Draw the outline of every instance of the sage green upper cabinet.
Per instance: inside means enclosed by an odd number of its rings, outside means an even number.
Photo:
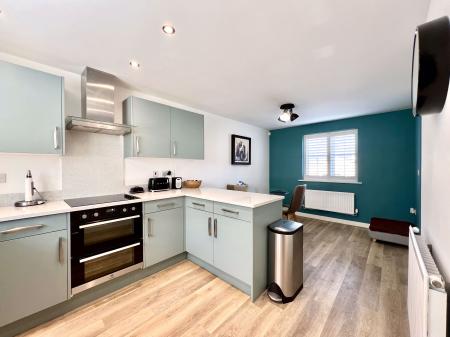
[[[0,61],[0,152],[15,153],[56,154],[62,154],[63,144],[63,95],[64,89],[63,78],[50,74],[6,62]]]
[[[124,101],[123,105],[125,120],[124,122],[133,126],[133,132],[125,137],[124,141],[125,151],[124,150],[125,157],[148,157],[169,158],[200,159],[204,159],[204,116],[192,112],[174,108],[158,103],[135,97],[129,97]]]
[[[125,120],[124,122],[133,126],[133,132],[125,136],[125,157],[155,157],[166,158],[170,157],[170,150],[171,146],[170,141],[170,123],[171,117],[170,107],[158,103],[135,97],[129,97],[123,104]]]
[[[204,159],[204,116],[200,114],[174,108],[171,108],[171,132],[172,154],[172,158]]]

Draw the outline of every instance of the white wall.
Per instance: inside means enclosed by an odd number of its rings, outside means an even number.
[[[71,131],[66,131],[66,153],[65,157],[26,155],[12,155],[0,154],[0,173],[7,173],[7,184],[0,184],[0,203],[3,195],[23,192],[23,178],[27,169],[32,170],[37,187],[44,191],[63,190],[63,197],[73,197],[124,192],[125,186],[146,183],[153,170],[174,170],[176,174],[185,178],[203,179],[205,186],[224,187],[226,183],[232,183],[242,180],[249,183],[252,191],[267,192],[269,183],[269,137],[266,130],[253,126],[218,116],[126,88],[118,88],[116,98],[116,117],[121,121],[122,111],[121,101],[130,95],[134,95],[188,110],[205,114],[205,160],[160,159],[142,158],[123,159],[123,137]],[[81,110],[80,75],[54,68],[10,55],[0,53],[0,59],[62,76],[65,80],[65,115],[79,116]],[[252,166],[231,166],[230,160],[231,133],[252,137]]]
[[[441,270],[445,275],[448,281],[450,281],[450,216],[449,212],[450,200],[450,153],[449,149],[450,139],[450,95],[449,93],[444,110],[440,114],[425,116],[422,119],[422,194],[421,202],[422,204],[422,227],[427,241],[433,245],[433,253],[437,260]],[[428,21],[445,15],[450,15],[450,0],[431,0],[429,11],[427,17]]]

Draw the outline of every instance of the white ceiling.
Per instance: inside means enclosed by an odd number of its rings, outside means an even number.
[[[410,97],[409,89],[412,42],[415,26],[425,21],[429,0],[313,0],[192,0],[135,0],[131,1],[107,0],[36,0],[30,1],[0,0],[0,8],[4,13],[0,18],[0,51],[10,53],[63,69],[80,73],[86,65],[112,73],[142,91],[197,108],[270,129],[288,126],[276,121],[280,103],[295,102],[300,117],[295,124],[304,124],[374,113],[409,107]],[[163,23],[173,23],[177,30],[174,36],[164,35],[161,30]],[[127,64],[131,57],[141,62],[141,71],[133,71]]]

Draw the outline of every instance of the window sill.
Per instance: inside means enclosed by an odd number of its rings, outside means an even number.
[[[297,181],[302,182],[314,182],[331,183],[350,184],[362,184],[362,182],[360,181],[342,180],[336,180],[318,179],[300,179]]]

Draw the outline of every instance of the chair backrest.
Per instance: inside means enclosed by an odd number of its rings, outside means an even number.
[[[288,213],[294,213],[300,209],[300,208],[304,203],[306,185],[297,185],[294,189],[290,205],[288,211]]]

